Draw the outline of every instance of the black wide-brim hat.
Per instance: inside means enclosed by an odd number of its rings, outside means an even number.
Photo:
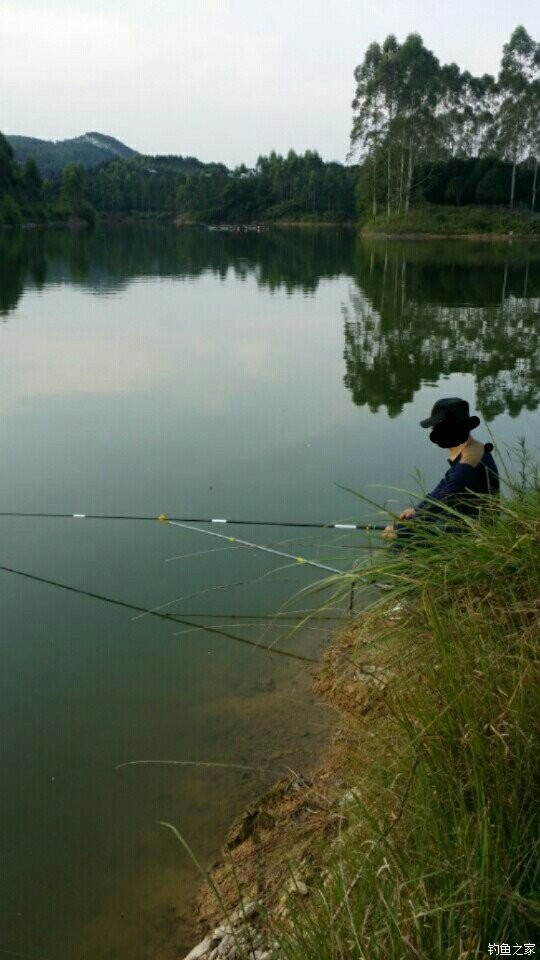
[[[420,422],[420,426],[424,428],[432,428],[444,422],[444,423],[466,427],[470,430],[474,429],[479,426],[480,422],[478,416],[469,416],[469,406],[468,402],[460,398],[442,398],[435,403],[432,409],[430,417],[425,419]]]

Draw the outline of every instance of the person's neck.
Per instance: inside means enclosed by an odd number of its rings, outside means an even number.
[[[457,446],[449,448],[449,460],[453,461],[458,457],[465,447],[470,441],[471,437],[469,436],[463,443]]]

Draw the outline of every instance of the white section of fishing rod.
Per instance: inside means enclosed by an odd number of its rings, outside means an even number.
[[[298,563],[304,564],[337,574],[342,574],[343,571],[325,564],[305,558],[292,555],[288,553],[265,546],[222,534],[213,531],[164,518],[164,522],[170,525],[216,537],[230,542],[256,549],[292,560]],[[227,521],[220,520],[222,523]]]

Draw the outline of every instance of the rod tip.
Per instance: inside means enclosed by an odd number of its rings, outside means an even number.
[[[159,522],[168,523],[168,519],[166,515],[163,513],[161,513],[158,517]]]

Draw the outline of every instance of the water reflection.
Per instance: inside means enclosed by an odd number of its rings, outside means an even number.
[[[538,406],[540,381],[540,341],[538,319],[540,304],[540,252],[537,248],[450,243],[357,245],[356,286],[351,290],[349,303],[344,306],[346,375],[344,379],[356,405],[367,405],[373,412],[385,405],[391,417],[398,415],[423,384],[434,384],[443,376],[458,373],[472,373],[476,386],[476,405],[488,422],[506,410],[514,417],[524,408],[532,410]]]
[[[432,384],[455,372],[473,374],[476,385],[476,405],[488,421],[506,410],[513,416],[538,406],[540,382],[538,315],[540,304],[540,248],[533,244],[442,242],[364,242],[347,230],[273,230],[258,234],[211,233],[202,228],[180,229],[150,225],[99,228],[93,232],[41,231],[0,234],[0,316],[7,318],[17,306],[25,290],[68,282],[90,289],[95,295],[110,295],[125,289],[133,280],[143,277],[194,279],[208,272],[225,280],[229,272],[242,281],[252,277],[261,288],[313,294],[321,281],[348,275],[353,280],[348,303],[343,306],[345,381],[355,404],[375,411],[384,406],[392,417],[398,415],[424,384]]]
[[[354,262],[354,234],[346,230],[275,230],[257,234],[234,234],[210,232],[203,228],[180,229],[138,224],[130,226],[99,228],[93,231],[71,232],[65,230],[0,233],[0,314],[6,316],[14,310],[27,284],[40,287],[45,283],[69,282],[90,287],[94,293],[111,293],[124,289],[132,280],[142,277],[163,277],[183,279],[196,279],[206,272],[225,279],[230,271],[241,281],[253,276],[260,286],[275,290],[315,292],[321,279],[352,273]]]

